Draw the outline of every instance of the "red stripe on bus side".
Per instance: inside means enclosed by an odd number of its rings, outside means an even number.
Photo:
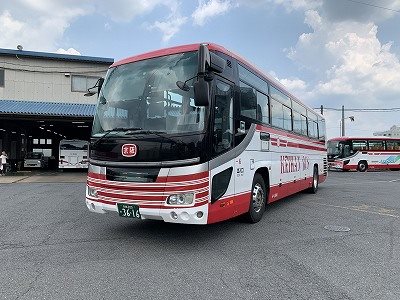
[[[208,176],[208,171],[197,173],[192,174],[175,176],[159,176],[156,181],[156,183],[171,182],[178,182],[195,180],[207,178]],[[90,172],[88,172],[88,177],[90,177],[95,179],[99,179],[106,180],[106,176],[105,174],[101,174]]]
[[[171,176],[158,177],[156,181],[157,183],[164,182],[174,182],[189,181],[194,180],[207,178],[209,176],[208,171],[203,172],[185,175]]]
[[[125,191],[130,191],[135,192],[133,191],[144,192],[167,192],[165,193],[171,192],[188,191],[201,189],[210,186],[208,181],[202,183],[196,184],[189,184],[182,186],[163,186],[159,187],[149,186],[150,187],[142,186],[135,186],[113,185],[105,183],[97,183],[88,181],[88,185],[91,186],[101,188],[117,190],[122,192]]]
[[[325,145],[325,142],[316,141],[305,137],[292,134],[285,131],[270,127],[265,126],[258,124],[256,126],[256,130],[260,131],[265,132],[276,134],[278,135],[296,139],[301,140],[315,144],[321,145]]]
[[[106,179],[106,175],[105,174],[101,174],[90,172],[88,172],[88,177],[90,177],[96,179],[100,179],[104,180]]]
[[[198,193],[196,195],[196,199],[200,199],[209,195],[209,191],[204,191],[206,192]]]
[[[376,152],[371,152],[371,150],[368,150],[368,155],[400,155],[400,151],[398,152],[389,152],[393,150],[387,150],[387,152],[383,152],[386,150],[380,150]]]
[[[281,147],[299,148],[302,149],[312,150],[319,151],[324,151],[325,153],[326,149],[324,148],[318,147],[309,145],[301,144],[290,142],[289,141],[287,145],[281,144],[278,146],[278,143],[274,142],[271,142],[271,145]]]
[[[268,203],[271,203],[279,200],[293,194],[306,189],[312,186],[312,177],[308,177],[310,178],[296,180],[295,182],[289,182],[285,183],[280,186],[279,185],[271,186],[270,189]]]
[[[165,201],[167,197],[166,195],[153,196],[143,195],[134,195],[120,194],[111,192],[99,191],[97,195],[115,199],[124,200],[130,200],[151,201]]]
[[[400,164],[386,165],[388,164],[369,164],[368,167],[368,169],[400,169]],[[345,170],[357,170],[358,166],[359,165],[344,165],[343,168]]]

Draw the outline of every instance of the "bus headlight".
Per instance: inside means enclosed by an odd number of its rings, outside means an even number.
[[[92,197],[97,198],[98,196],[97,190],[93,188],[88,186],[87,188],[88,196]]]
[[[189,205],[193,204],[194,198],[194,193],[184,193],[180,194],[174,194],[170,195],[167,199],[167,204],[172,205]]]

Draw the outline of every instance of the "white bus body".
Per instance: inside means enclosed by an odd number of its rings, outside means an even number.
[[[318,185],[327,178],[327,160],[325,138],[325,121],[323,117],[299,101],[275,80],[262,74],[244,60],[221,47],[213,44],[195,44],[161,50],[126,59],[112,66],[102,86],[92,131],[86,194],[86,204],[89,210],[98,213],[117,212],[121,217],[162,220],[166,222],[190,224],[210,224],[243,215],[250,222],[259,222],[267,204],[303,190],[316,193]],[[207,83],[199,81],[206,67],[209,72]],[[190,81],[197,76],[198,81],[187,84],[180,80]]]
[[[59,147],[59,169],[81,169],[88,168],[88,142],[83,140],[61,140]]]

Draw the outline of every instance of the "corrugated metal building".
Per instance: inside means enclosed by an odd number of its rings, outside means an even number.
[[[104,76],[109,66],[115,61],[111,58],[107,58],[71,55],[4,49],[0,49],[0,151],[5,150],[8,154],[14,168],[21,162],[27,152],[41,151],[55,160],[58,156],[58,147],[60,139],[89,139],[92,121],[95,109],[96,97],[83,97],[88,88],[94,86],[99,78]]]

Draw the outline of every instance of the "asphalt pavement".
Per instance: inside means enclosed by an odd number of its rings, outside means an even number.
[[[89,212],[84,203],[85,181],[60,183],[62,176],[52,182],[17,182],[0,185],[0,299],[237,299],[400,299],[400,172],[386,172],[349,173],[331,172],[327,181],[321,185],[317,195],[300,193],[269,206],[261,222],[252,225],[235,220],[204,226],[175,225],[156,221],[127,220],[114,214],[101,215]]]

